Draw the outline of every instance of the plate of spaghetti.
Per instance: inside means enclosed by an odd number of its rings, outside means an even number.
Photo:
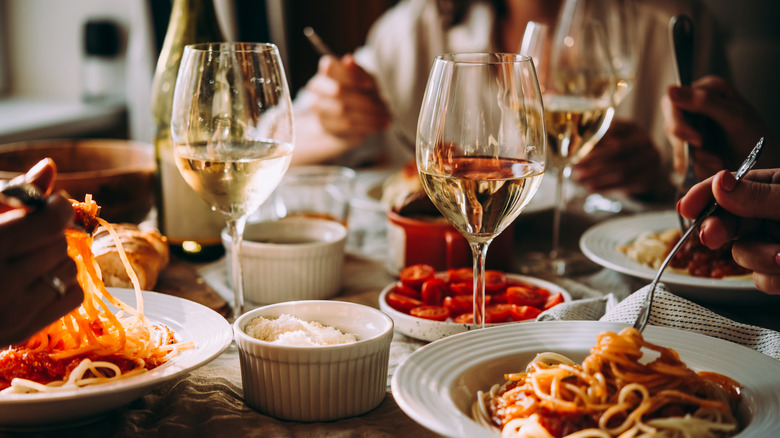
[[[77,226],[67,229],[68,253],[78,266],[78,280],[84,292],[84,300],[80,306],[23,342],[0,350],[0,428],[54,427],[58,425],[82,422],[122,406],[147,392],[160,383],[179,377],[209,362],[223,352],[232,340],[232,331],[228,322],[214,310],[185,299],[141,290],[133,269],[127,270],[135,287],[131,289],[105,288],[91,249],[91,234],[98,224],[112,231],[112,225],[97,217],[99,208],[88,195],[84,203],[74,201]]]
[[[777,428],[776,413],[780,407],[780,361],[737,344],[702,335],[669,328],[648,326],[642,335],[624,324],[590,321],[552,321],[493,327],[455,335],[425,346],[413,353],[398,367],[392,378],[392,393],[400,408],[413,419],[433,432],[450,437],[607,437],[676,436],[752,438],[774,436]],[[671,430],[686,430],[690,435],[661,434]]]
[[[663,259],[676,241],[665,236],[680,228],[675,211],[665,211],[639,214],[607,220],[588,229],[580,238],[580,247],[584,255],[597,264],[621,273],[650,281],[654,278],[657,272],[658,259]],[[718,278],[693,275],[685,269],[670,267],[664,272],[661,281],[669,287],[672,292],[694,301],[717,303],[743,303],[772,301],[776,298],[760,292],[755,288],[750,272],[740,272]],[[711,264],[728,263],[727,259],[719,262],[712,261]],[[729,250],[723,257],[732,260]],[[708,271],[717,273],[716,268]]]

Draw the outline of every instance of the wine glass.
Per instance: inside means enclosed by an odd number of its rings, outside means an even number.
[[[473,254],[474,308],[474,323],[484,327],[485,305],[484,274],[488,246],[526,207],[538,189],[545,170],[547,153],[542,98],[531,58],[516,54],[496,53],[455,53],[441,55],[435,58],[429,77],[419,117],[416,144],[416,160],[420,178],[427,194],[442,214],[469,242]]]
[[[617,81],[617,84],[613,98],[616,110],[630,93],[635,83],[639,66],[639,58],[640,46],[636,15],[636,9],[634,0],[599,0],[594,6],[595,10],[591,15],[598,19],[603,25],[607,38],[607,46],[610,58]],[[622,210],[622,202],[609,194],[592,193],[587,196],[584,205],[587,213],[593,213],[603,211],[615,213]]]
[[[555,170],[557,179],[553,217],[552,248],[541,269],[548,270],[557,275],[571,274],[576,265],[571,258],[562,251],[561,240],[562,215],[565,205],[564,191],[572,165],[590,152],[609,127],[615,111],[615,93],[618,86],[618,77],[610,57],[606,32],[599,11],[603,0],[566,0],[563,5],[557,25],[551,39],[547,35],[547,26],[529,22],[520,51],[533,57],[540,72],[540,86],[543,91],[544,106],[550,156],[550,164]]]
[[[241,262],[241,247],[247,216],[257,210],[279,184],[289,165],[293,149],[293,122],[291,98],[283,66],[276,45],[260,43],[204,43],[185,47],[174,91],[171,125],[174,156],[179,170],[187,183],[216,211],[225,217],[231,237],[231,260],[234,295],[233,310],[236,317],[244,312],[244,301]]]

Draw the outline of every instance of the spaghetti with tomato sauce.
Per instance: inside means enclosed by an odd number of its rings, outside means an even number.
[[[579,364],[564,356],[553,353],[541,353],[528,364],[525,371],[505,375],[506,383],[494,385],[487,393],[480,391],[472,408],[472,417],[485,426],[500,429],[503,437],[566,438],[708,437],[719,438],[734,436],[740,429],[734,413],[742,391],[739,384],[726,376],[709,372],[696,373],[685,365],[674,350],[646,342],[638,330],[627,328],[618,333],[602,332],[587,358]],[[647,361],[645,351],[656,358]]]
[[[48,392],[73,389],[137,375],[157,367],[174,357],[180,350],[193,347],[191,342],[179,343],[171,329],[161,324],[153,324],[143,315],[143,299],[139,282],[122,248],[119,237],[109,223],[98,217],[99,207],[88,194],[84,202],[72,201],[75,212],[74,225],[66,230],[69,256],[76,262],[78,269],[78,281],[84,292],[84,299],[81,305],[34,335],[23,343],[0,350],[0,394],[13,393]],[[112,296],[103,283],[99,267],[91,250],[92,234],[98,226],[103,226],[114,237],[120,256],[134,286],[137,309]],[[108,304],[120,309],[114,314]]]

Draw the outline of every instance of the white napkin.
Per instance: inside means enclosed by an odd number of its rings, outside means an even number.
[[[772,330],[737,322],[713,312],[706,308],[669,292],[663,284],[659,284],[655,294],[648,324],[679,329],[702,334],[740,344],[756,350],[774,358],[780,360],[780,333]],[[611,294],[597,298],[586,299],[564,303],[542,313],[536,320],[595,320],[633,324],[649,290],[649,284],[632,294],[618,304],[614,304],[616,300]]]

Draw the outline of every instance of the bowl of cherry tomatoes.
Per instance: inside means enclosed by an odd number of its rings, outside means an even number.
[[[399,332],[416,339],[432,341],[479,327],[473,322],[473,272],[471,268],[460,268],[437,272],[431,265],[419,264],[406,267],[399,274],[399,280],[385,287],[379,297],[379,308],[392,317]],[[485,275],[485,322],[488,326],[534,320],[542,312],[564,302],[571,301],[569,293],[556,284],[533,277],[489,269]]]

